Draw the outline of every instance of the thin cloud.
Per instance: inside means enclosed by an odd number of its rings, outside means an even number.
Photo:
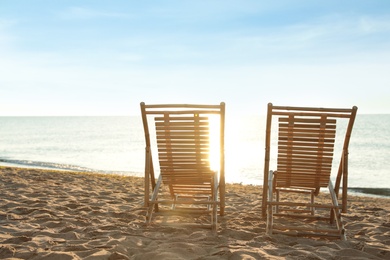
[[[386,33],[386,32],[390,33],[390,16],[378,17],[366,16],[364,16],[360,18],[359,23],[359,27],[358,27],[362,32],[367,33]]]

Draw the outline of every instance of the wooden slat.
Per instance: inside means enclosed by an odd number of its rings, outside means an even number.
[[[287,117],[279,117],[279,123],[278,146],[278,161],[277,159],[278,172],[275,176],[275,183],[277,187],[300,187],[311,188],[326,187],[329,181],[332,161],[336,124],[336,120],[327,118],[320,114],[310,112],[310,118],[302,118],[301,116],[306,114],[289,112],[284,114]]]
[[[178,128],[183,127],[181,128],[187,129],[196,127],[203,128],[208,127],[209,123],[207,118],[206,118],[203,120],[199,120],[197,126],[194,126],[193,121],[188,120],[184,121],[179,121],[179,118],[175,118],[175,120],[169,122],[159,121],[155,121],[156,129],[160,130],[163,127],[168,125],[173,128]]]
[[[169,204],[186,204],[203,205],[211,205],[219,203],[220,202],[214,201],[206,201],[188,200],[160,200],[158,201],[154,201],[150,203],[154,203]]]
[[[220,105],[212,105],[194,104],[144,104],[145,108],[149,109],[150,108],[164,108],[162,109],[169,108],[190,108],[191,110],[189,111],[193,111],[192,109],[195,108],[210,109],[212,108],[218,110],[216,109],[220,109]]]
[[[350,114],[346,113],[347,114],[342,113],[338,113],[334,112],[336,113],[327,113],[328,117],[333,118],[350,118]],[[295,114],[298,116],[316,116],[320,115],[320,113],[314,112],[296,112]],[[291,114],[291,112],[281,111],[272,111],[272,115],[281,116],[285,116]]]
[[[186,188],[179,187],[174,185],[173,188],[174,188],[177,195],[181,195],[181,194],[197,196],[202,195],[210,195],[211,189],[205,189],[207,188],[201,189],[191,189],[190,187]]]
[[[324,121],[319,118],[319,116],[321,116],[321,114],[317,114],[316,116],[311,118],[303,117],[296,116],[294,119],[294,123],[302,123],[311,124],[315,125],[320,123]],[[337,120],[335,119],[331,119],[327,118],[325,121],[326,124],[336,124]],[[279,122],[289,122],[289,121],[288,117],[280,117]],[[290,113],[286,114],[288,115],[292,114]]]
[[[321,129],[318,127],[313,127],[309,125],[304,126],[306,127],[301,127],[298,125],[290,125],[283,123],[279,123],[279,127],[281,132],[285,132],[289,130],[295,132],[310,133],[314,133],[319,129]],[[334,133],[336,128],[336,125],[328,125],[330,126],[326,129],[321,130],[325,133]]]
[[[208,133],[209,135],[208,129],[200,128],[184,130],[172,130],[167,127],[164,128],[160,130],[162,131],[157,131],[156,135],[159,137],[162,137],[168,135],[168,130],[170,136],[175,136],[175,135],[179,136],[184,135],[194,136],[201,137],[206,137],[207,139]],[[196,133],[196,136],[194,132],[193,132],[195,129]]]
[[[294,169],[287,167],[280,169],[278,173],[278,177],[276,178],[276,182],[279,178],[283,178],[285,176],[290,179],[302,179],[304,178],[309,179],[313,179],[317,177],[322,177],[320,176],[328,177],[329,175],[328,169],[321,169],[323,168],[312,170],[307,168],[305,169]],[[290,175],[294,175],[293,177]]]
[[[185,177],[194,179],[198,179],[206,177],[210,179],[210,175],[212,175],[213,174],[203,173],[202,175],[202,171],[194,172],[193,170],[189,171],[177,170],[173,169],[175,170],[166,171],[163,174],[163,178],[181,178]],[[164,171],[166,169],[163,169],[163,173]],[[201,168],[200,170],[202,170]]]
[[[287,168],[281,169],[278,172],[278,176],[276,180],[276,181],[283,178],[285,176],[286,178],[293,179],[314,179],[314,178],[323,176],[324,177],[328,177],[329,175],[327,170],[323,170],[319,169],[320,170],[302,169],[297,169],[297,170],[289,168],[285,167]],[[292,178],[291,175],[295,175]]]
[[[183,190],[190,189],[194,192],[203,191],[208,191],[210,190],[210,186],[207,184],[201,184],[203,185],[197,184],[190,184],[186,185],[185,183],[178,183],[180,184],[176,184],[175,186],[177,190]]]
[[[203,190],[201,191],[207,190],[211,190],[209,182],[203,182],[197,183],[196,181],[192,180],[190,180],[187,184],[186,181],[183,181],[183,183],[177,183],[173,182],[172,185],[176,185],[174,186],[178,189],[192,189],[190,190],[196,191]]]
[[[326,112],[345,113],[351,113],[352,111],[352,109],[348,108],[333,108],[315,107],[301,107],[283,106],[278,106],[272,105],[273,111],[282,110],[286,110],[290,113],[293,111],[314,111],[323,113]]]
[[[169,126],[164,127],[164,128],[157,130],[156,134],[158,135],[156,136],[161,136],[168,135],[169,132],[169,135],[186,135],[195,136],[196,133],[196,136],[206,136],[209,134],[208,129],[209,128],[206,129],[202,127],[195,128],[191,129],[186,129],[180,128],[179,130],[179,126],[177,129],[173,130],[169,128]]]
[[[306,142],[310,142],[310,140],[315,140],[316,138],[318,139],[319,137],[324,138],[330,142],[335,139],[335,132],[331,133],[318,133],[318,131],[310,131],[305,132],[301,131],[299,132],[295,132],[293,136],[291,133],[292,132],[279,132],[279,139],[284,140],[289,140],[293,141],[297,139],[300,140],[300,139]],[[291,138],[295,137],[294,138],[294,139]]]
[[[284,171],[282,170],[290,169],[291,171],[299,173],[300,171],[311,172],[318,172],[322,169],[326,170],[330,170],[331,168],[331,163],[327,162],[322,162],[318,160],[312,161],[307,160],[305,161],[302,160],[303,163],[298,162],[300,161],[294,160],[296,161],[283,160],[283,157],[282,159],[278,161],[277,166],[278,164],[278,172],[280,173]],[[312,169],[312,171],[304,171],[311,169]]]
[[[320,129],[321,129],[319,125],[303,124],[292,124],[292,125],[284,123],[280,123],[279,125],[280,129],[296,128],[295,129],[295,131],[305,130]],[[327,125],[327,128],[330,129],[336,129],[336,125]]]
[[[319,165],[319,161],[317,157],[313,156],[300,156],[293,154],[295,155],[289,156],[279,156],[278,163],[280,165],[290,164],[299,165],[307,165],[311,167],[312,167],[313,163],[315,165]],[[321,161],[320,161],[322,165],[331,165],[334,158],[330,157],[323,157]]]
[[[282,145],[280,147],[280,156],[282,156],[305,155],[309,157],[312,155],[317,156],[321,153],[321,154],[326,155],[330,157],[333,155],[333,149],[324,147],[315,149],[315,147],[300,147],[292,146],[294,144],[291,144],[291,146]]]
[[[316,171],[323,168],[327,168],[327,167],[331,168],[332,163],[332,158],[328,157],[322,158],[317,158],[313,157],[309,158],[308,157],[304,158],[286,157],[280,156],[282,157],[278,157],[278,161],[277,163],[278,167],[285,167],[290,168],[293,170],[296,168],[303,169],[307,168],[312,169]],[[283,170],[278,168],[278,171]]]
[[[198,172],[190,171],[180,171],[172,170],[168,173],[169,172],[164,173],[163,178],[164,179],[170,178],[171,179],[189,179],[198,180],[202,179],[208,181],[206,182],[210,182],[210,175],[212,174],[201,174],[202,170],[201,168]]]
[[[179,148],[175,147],[173,148],[168,146],[164,146],[164,147],[158,149],[162,156],[164,155],[168,155],[178,157],[178,158],[183,157],[190,157],[190,158],[194,156],[194,154],[199,156],[200,157],[208,158],[209,152],[209,151],[208,147],[193,147]],[[195,154],[199,152],[200,150],[202,154]]]

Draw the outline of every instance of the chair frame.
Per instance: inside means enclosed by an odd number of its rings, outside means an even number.
[[[265,148],[265,156],[262,205],[262,217],[267,219],[267,234],[273,234],[274,228],[284,231],[279,233],[285,233],[294,235],[339,237],[345,239],[345,232],[341,218],[341,213],[346,213],[347,209],[348,171],[348,150],[351,134],[357,111],[356,105],[350,109],[340,108],[293,107],[289,106],[275,106],[269,102],[267,113]],[[271,135],[272,118],[289,117],[323,117],[327,119],[344,119],[348,120],[342,151],[342,152],[334,187],[329,175],[328,189],[331,197],[332,203],[327,205],[314,203],[314,196],[318,194],[320,187],[325,187],[325,185],[309,187],[295,187],[291,188],[277,187],[274,175],[277,171],[270,171]],[[308,218],[316,218],[314,214],[315,208],[330,208],[330,213],[329,220],[332,224],[336,219],[337,230],[298,227],[286,226],[282,226],[274,224],[274,215],[283,216],[290,216]],[[310,194],[310,203],[282,202],[279,201],[280,192],[297,192]],[[310,209],[305,214],[279,214],[279,208],[281,205],[294,207],[305,206]],[[342,185],[341,198],[341,205],[339,205],[339,192]],[[275,202],[273,193],[277,193]],[[298,210],[292,209],[293,213]],[[296,232],[289,232],[294,229]]]
[[[207,227],[211,227],[212,231],[217,231],[217,218],[218,206],[220,216],[224,215],[225,203],[225,169],[224,146],[225,116],[225,105],[224,101],[217,105],[175,104],[151,104],[147,105],[143,102],[140,103],[146,145],[145,150],[145,181],[144,205],[147,209],[146,223],[149,225],[152,219],[153,212],[160,212],[158,204],[171,204],[174,212],[177,204],[203,204],[207,206],[207,212],[211,212],[211,218],[210,225],[198,224],[185,224],[186,226]],[[154,118],[164,116],[171,116],[185,116],[190,117],[201,116],[218,115],[220,120],[219,124],[220,128],[219,137],[219,151],[220,155],[219,166],[219,170],[215,172],[211,185],[212,195],[207,201],[203,200],[197,200],[189,198],[178,200],[175,194],[171,194],[172,198],[169,200],[159,200],[158,197],[160,188],[164,183],[161,172],[157,180],[155,176],[155,169],[152,158],[152,148],[149,122],[148,115]]]

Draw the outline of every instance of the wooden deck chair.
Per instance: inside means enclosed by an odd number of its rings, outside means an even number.
[[[151,223],[153,213],[166,211],[168,204],[170,214],[184,212],[192,214],[197,212],[204,216],[204,212],[211,217],[210,221],[203,219],[193,226],[211,227],[214,232],[217,228],[217,218],[218,206],[220,215],[224,215],[225,199],[224,152],[225,105],[222,101],[219,105],[199,105],[177,104],[146,105],[142,101],[141,108],[146,144],[145,177],[145,205],[148,209],[146,219],[147,224]],[[210,159],[210,137],[213,133],[210,126],[211,122],[216,124],[217,154],[219,153],[219,162],[216,170],[211,168]],[[155,170],[159,168],[160,173],[156,181]],[[155,162],[152,157],[159,157]],[[154,140],[151,133],[155,134]]]
[[[279,233],[285,233],[291,235],[312,237],[317,236],[333,237],[345,239],[345,232],[340,213],[345,213],[347,208],[348,168],[348,148],[351,134],[357,110],[355,106],[350,109],[326,108],[297,107],[275,106],[269,102],[267,116],[265,150],[264,181],[263,185],[262,212],[263,218],[267,218],[267,226],[266,230],[268,234]],[[321,188],[329,188],[329,203],[317,203],[313,200],[319,193]],[[340,159],[337,174],[332,175],[335,179],[335,187],[331,179],[332,165],[336,150],[340,152]],[[277,158],[272,158],[270,155],[275,153],[271,153],[271,133],[277,135],[277,140],[272,142],[278,145]],[[345,135],[341,133],[341,141],[335,143],[336,135],[336,129],[344,120],[345,126]],[[307,197],[307,201],[297,201],[294,192],[308,194],[302,196]],[[270,171],[269,166],[271,159],[277,163],[276,171]],[[339,195],[339,190],[342,185],[341,199]],[[273,124],[271,121],[275,119],[279,120]],[[291,218],[296,221],[285,222]],[[322,197],[328,192],[321,192]],[[340,147],[335,147],[338,143]]]

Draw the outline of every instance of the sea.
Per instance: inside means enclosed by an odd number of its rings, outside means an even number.
[[[65,117],[0,117],[0,165],[78,171],[93,172],[144,177],[145,153],[145,142],[142,121],[140,116],[102,117]],[[353,129],[349,149],[349,180],[348,186],[351,192],[361,195],[390,197],[390,114],[358,114]],[[225,132],[225,174],[227,183],[237,183],[253,185],[263,185],[265,138],[265,116],[256,116],[242,117],[227,117]],[[340,151],[336,150],[334,163],[338,165]],[[346,125],[342,125],[337,131],[342,135]],[[337,166],[332,171],[332,179],[336,176]],[[271,160],[271,169],[275,168],[275,160]],[[271,147],[271,155],[275,155],[275,149]],[[272,140],[272,147],[276,145],[276,140]]]

